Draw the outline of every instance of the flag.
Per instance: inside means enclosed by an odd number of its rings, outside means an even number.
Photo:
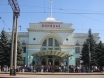
[[[49,0],[52,2],[54,0]]]

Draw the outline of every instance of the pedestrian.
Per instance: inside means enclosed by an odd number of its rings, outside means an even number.
[[[5,64],[3,68],[4,70],[5,73],[6,71],[7,66]]]
[[[6,72],[8,72],[8,66],[6,64]]]
[[[43,73],[43,70],[44,68],[42,64],[41,69],[41,73]]]
[[[53,64],[52,69],[52,73],[54,73],[54,68],[55,68]]]
[[[0,73],[1,71],[1,64],[0,66]]]

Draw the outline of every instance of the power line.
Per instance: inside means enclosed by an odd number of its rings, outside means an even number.
[[[4,29],[3,27],[4,30],[6,25],[8,27],[2,18],[0,16],[0,18],[2,21],[4,25]],[[8,28],[9,30],[11,29],[9,28]]]
[[[73,9],[69,9],[57,8],[52,8],[52,9],[56,9],[61,10],[59,9],[67,10],[71,10],[80,11],[84,11],[97,12],[104,12],[102,11],[96,11],[84,10]],[[49,7],[43,7],[37,6],[25,5],[19,5],[21,6],[34,7],[40,8],[44,8],[51,9]]]
[[[45,0],[44,1],[44,13],[45,11]]]
[[[73,9],[69,9],[57,8],[52,8],[52,9],[65,10],[69,11],[69,10],[82,11],[86,11],[95,12],[99,12],[100,13],[104,11],[96,11],[84,10]],[[45,0],[44,1],[44,7],[37,6],[25,5],[19,5],[21,6],[34,7],[40,8],[44,8],[45,10],[45,8],[50,9],[50,8],[45,6]],[[1,5],[9,5],[7,4],[0,4]],[[91,13],[90,12],[90,14],[91,14]]]
[[[86,15],[90,14],[94,15],[92,14],[103,15],[104,15],[104,13],[74,13],[70,12],[72,13],[59,12],[53,12],[53,13],[66,14],[72,14],[79,15],[83,17],[84,17],[98,21],[103,22],[104,22],[104,21],[97,19],[86,16],[80,14],[86,14]],[[39,13],[37,14],[42,13],[51,13],[49,12],[20,12],[23,13]],[[13,13],[11,12],[0,12],[1,13]]]
[[[80,13],[79,14],[75,13],[74,14],[84,17],[95,20],[102,22],[104,22],[104,21],[97,19],[86,16],[80,14],[93,14],[93,13]],[[104,15],[102,14],[104,13],[99,14],[101,13],[95,13],[94,14]],[[63,10],[67,12],[74,13],[72,12],[65,10]],[[62,9],[61,8],[61,10],[62,10]]]
[[[80,13],[70,12],[54,12],[52,13],[56,13],[69,14],[93,14],[104,15],[104,13],[87,13],[89,12],[86,13],[82,12],[84,13],[78,12]],[[20,12],[23,13],[45,13],[43,12]],[[13,13],[11,12],[0,12],[1,13]],[[46,13],[51,13],[47,11]]]

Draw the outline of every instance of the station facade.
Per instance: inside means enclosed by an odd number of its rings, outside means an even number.
[[[54,18],[50,17],[45,20],[38,23],[29,23],[29,28],[27,28],[28,32],[18,32],[18,38],[20,41],[22,45],[23,49],[24,64],[32,64],[34,63],[36,65],[70,65],[79,66],[81,62],[80,58],[80,54],[82,49],[82,46],[84,42],[88,37],[88,33],[74,33],[74,30],[71,23],[63,23],[62,21],[58,21]],[[96,41],[99,41],[99,33],[93,33],[93,36]],[[9,38],[9,35],[8,36]]]

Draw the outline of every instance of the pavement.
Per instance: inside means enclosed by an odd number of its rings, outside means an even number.
[[[35,72],[37,73],[33,72],[18,72],[15,74],[20,75],[104,75],[104,72],[102,72],[98,73],[100,72],[93,73],[95,72],[91,73],[71,73],[65,72],[67,73],[61,72],[53,72],[55,73],[50,72],[46,72],[40,73],[42,72]],[[0,72],[0,75],[3,75],[1,74],[5,75],[9,75],[11,73],[7,72]]]
[[[3,73],[5,74],[1,73],[0,74],[0,78],[104,78],[104,74],[102,73],[103,74],[97,73],[92,73],[94,74],[90,73],[89,74],[87,73],[82,73],[84,74],[80,73],[31,73],[31,74],[28,72],[24,72],[26,73],[17,73],[16,76],[10,76],[9,73]]]

